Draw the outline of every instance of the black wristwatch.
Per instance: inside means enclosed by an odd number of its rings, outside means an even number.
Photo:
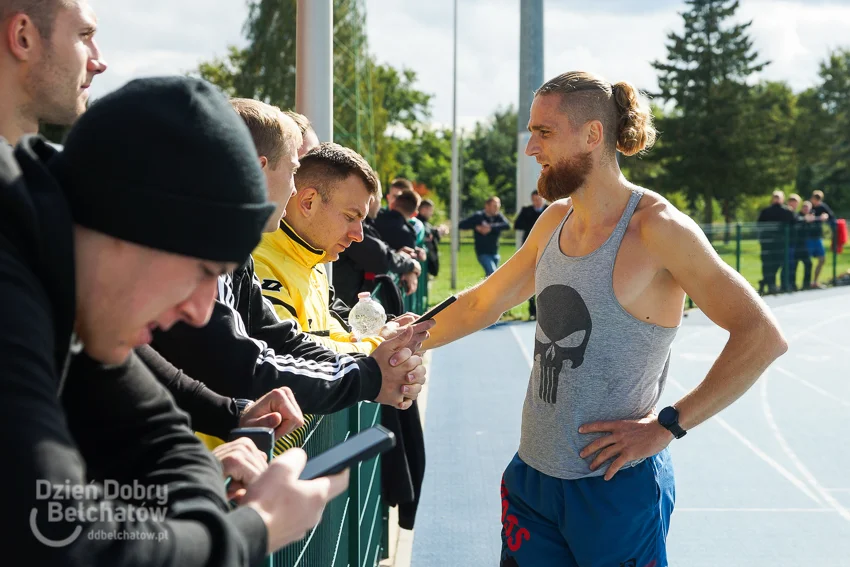
[[[679,414],[678,410],[672,406],[668,406],[661,410],[658,417],[658,422],[669,431],[673,434],[676,439],[679,439],[685,436],[687,432],[678,424]]]
[[[240,419],[249,406],[253,404],[254,400],[237,398],[234,400],[236,404]]]

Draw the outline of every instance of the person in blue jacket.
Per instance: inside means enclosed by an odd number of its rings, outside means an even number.
[[[498,196],[492,196],[485,201],[484,209],[463,220],[459,224],[459,228],[464,230],[475,229],[474,242],[476,255],[485,272],[485,276],[489,277],[498,267],[500,262],[499,245],[500,232],[511,229],[510,223],[500,211],[502,205]]]

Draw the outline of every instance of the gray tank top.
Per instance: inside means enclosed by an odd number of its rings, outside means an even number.
[[[559,239],[562,229],[572,213],[572,208],[552,236],[536,267],[537,322],[533,366],[523,409],[519,457],[529,465],[547,475],[563,479],[576,479],[604,474],[608,463],[591,472],[589,467],[595,455],[582,459],[578,454],[585,446],[604,434],[578,434],[578,428],[585,423],[602,420],[638,419],[650,413],[660,398],[668,371],[672,342],[679,328],[665,328],[639,320],[627,312],[616,299],[613,287],[614,263],[625,231],[643,194],[643,190],[633,189],[629,202],[617,226],[604,244],[586,256],[568,257],[560,251]],[[633,466],[641,461],[633,461],[626,466]]]

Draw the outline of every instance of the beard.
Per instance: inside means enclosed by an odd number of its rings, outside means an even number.
[[[42,64],[36,69],[29,72],[27,79],[28,93],[33,101],[30,110],[40,122],[62,126],[71,126],[86,109],[86,97],[81,95],[76,77],[63,68],[53,55],[49,51],[44,56]]]
[[[590,153],[584,153],[571,159],[563,158],[556,163],[550,165],[547,172],[541,172],[538,181],[538,191],[541,197],[551,202],[568,197],[583,185],[591,171],[593,165]]]

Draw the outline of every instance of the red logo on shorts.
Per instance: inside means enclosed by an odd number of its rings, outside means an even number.
[[[509,503],[508,500],[508,493],[503,477],[501,485],[502,510],[501,519],[503,525],[507,547],[514,553],[519,550],[523,542],[530,539],[530,532],[525,528],[519,527],[517,518],[512,514],[508,514]],[[513,532],[517,528],[516,534]]]

